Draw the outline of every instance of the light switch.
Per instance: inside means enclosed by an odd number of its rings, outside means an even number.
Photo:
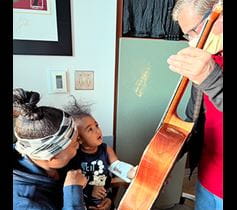
[[[93,90],[94,88],[94,71],[75,71],[75,90]]]
[[[52,70],[50,71],[49,72],[49,92],[52,93],[66,93],[67,91],[67,76],[66,71],[56,71]]]

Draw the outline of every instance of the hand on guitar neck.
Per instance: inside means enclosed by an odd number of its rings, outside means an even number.
[[[191,47],[189,47],[181,50],[175,55],[170,56],[167,61],[171,70],[180,74],[188,78],[193,82],[199,85],[203,82],[214,69],[215,63],[213,59],[211,54],[200,49]]]

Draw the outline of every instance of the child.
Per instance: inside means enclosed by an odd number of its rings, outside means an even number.
[[[66,107],[68,113],[72,115],[74,119],[76,125],[78,129],[78,140],[80,145],[78,158],[74,159],[72,164],[75,165],[75,161],[78,163],[79,167],[87,177],[88,181],[87,185],[84,190],[84,196],[87,207],[92,206],[98,206],[105,205],[102,207],[109,206],[113,206],[111,198],[111,181],[112,175],[108,169],[110,165],[116,161],[119,162],[117,157],[115,153],[112,148],[103,143],[103,137],[102,132],[97,121],[93,118],[89,111],[78,104],[74,97],[75,104]],[[132,176],[134,176],[134,172]]]

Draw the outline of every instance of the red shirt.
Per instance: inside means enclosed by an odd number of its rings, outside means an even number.
[[[219,197],[223,198],[223,112],[219,111],[208,98],[208,96],[204,94],[204,102],[206,110],[206,118],[204,136],[204,144],[198,170],[198,177],[201,184],[209,191]],[[213,56],[213,59],[223,68],[223,56]]]

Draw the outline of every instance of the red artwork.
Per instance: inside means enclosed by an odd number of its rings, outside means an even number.
[[[18,9],[36,10],[40,10],[47,11],[47,0],[19,0],[13,3],[13,8]]]

